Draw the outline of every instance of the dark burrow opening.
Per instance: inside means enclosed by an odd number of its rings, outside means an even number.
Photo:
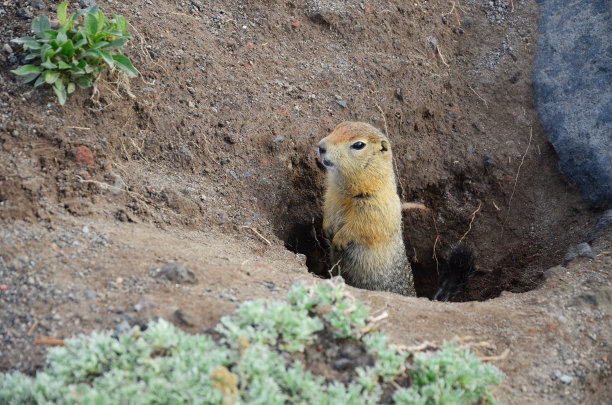
[[[534,266],[533,257],[537,255],[537,248],[517,249],[510,251],[491,268],[482,264],[479,249],[470,248],[474,253],[475,269],[471,277],[461,292],[449,300],[458,302],[475,301],[482,301],[497,297],[504,291],[521,292],[528,291],[540,285],[543,280],[543,271]],[[287,249],[306,256],[306,264],[310,273],[321,278],[329,278],[331,265],[328,261],[327,252],[328,242],[322,234],[321,223],[320,219],[305,223],[296,223],[286,227],[284,242]],[[417,247],[411,245],[410,241],[406,240],[407,255],[411,263],[417,296],[431,299],[435,294],[440,272],[451,251],[451,247],[441,248],[436,257],[425,254],[419,255]]]
[[[509,222],[504,230],[500,229],[501,218],[495,207],[481,207],[482,199],[475,190],[466,188],[464,177],[459,176],[453,181],[447,181],[405,197],[404,201],[421,201],[427,209],[405,210],[403,214],[404,240],[407,255],[411,263],[417,296],[430,298],[434,297],[440,273],[452,250],[459,242],[473,252],[475,271],[460,293],[449,300],[454,301],[482,301],[497,297],[504,291],[519,293],[531,290],[539,286],[544,280],[543,273],[547,269],[561,262],[563,252],[567,249],[566,242],[534,234],[526,224],[531,220],[521,217],[519,225]],[[329,278],[331,265],[328,261],[327,252],[329,244],[322,232],[322,217],[321,208],[323,199],[321,182],[307,184],[300,179],[293,191],[299,197],[294,200],[296,209],[288,209],[274,220],[276,231],[288,250],[305,255],[309,272],[318,277]],[[472,221],[471,214],[480,206],[476,219]],[[310,175],[298,178],[314,178]]]
[[[584,230],[576,225],[581,215],[579,209],[572,215],[561,205],[550,204],[549,197],[535,205],[532,194],[527,193],[525,197],[515,196],[512,210],[509,216],[507,191],[499,186],[500,176],[486,177],[478,167],[471,172],[467,169],[455,171],[452,175],[423,189],[399,189],[402,202],[419,202],[425,209],[407,209],[403,211],[403,237],[407,255],[411,263],[417,296],[431,298],[435,295],[440,272],[454,247],[460,245],[471,249],[474,255],[475,271],[460,293],[450,301],[482,301],[497,297],[504,291],[520,293],[532,290],[543,283],[545,270],[561,263],[570,244],[583,237]],[[329,278],[331,265],[327,259],[328,242],[322,233],[322,213],[324,182],[324,171],[313,162],[305,161],[294,166],[295,175],[291,180],[291,188],[285,191],[292,205],[271,219],[276,232],[288,250],[305,255],[309,272],[318,277]]]

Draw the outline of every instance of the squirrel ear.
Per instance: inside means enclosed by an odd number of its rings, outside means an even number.
[[[381,151],[383,154],[389,150],[389,144],[386,140],[382,140],[381,143]]]

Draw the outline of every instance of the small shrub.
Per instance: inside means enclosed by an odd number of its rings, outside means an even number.
[[[22,77],[26,83],[34,81],[35,88],[44,84],[51,85],[61,105],[65,104],[67,94],[73,93],[77,86],[84,89],[89,88],[107,67],[111,69],[118,68],[129,77],[137,77],[138,73],[128,58],[121,53],[131,36],[127,31],[128,23],[125,17],[115,14],[110,20],[95,6],[80,10],[67,16],[68,1],[58,5],[57,14],[60,25],[58,30],[52,29],[49,19],[44,15],[37,16],[32,22],[32,30],[36,37],[23,37],[12,41],[22,45],[29,53],[25,58],[25,62],[38,61],[37,65],[27,64],[11,72]]]
[[[164,320],[151,322],[143,333],[135,329],[114,339],[110,334],[95,333],[66,340],[65,346],[51,349],[47,361],[47,367],[32,378],[17,372],[0,375],[0,404],[62,404],[85,403],[116,404],[167,404],[190,403],[223,404],[375,404],[391,400],[397,404],[443,404],[494,403],[490,388],[501,381],[503,374],[494,366],[484,365],[471,353],[448,344],[434,354],[415,354],[413,363],[408,362],[408,354],[400,352],[388,344],[388,337],[382,333],[361,334],[367,309],[343,291],[343,285],[328,281],[310,289],[303,283],[295,284],[283,302],[263,300],[245,302],[231,315],[223,318],[216,330],[222,336],[214,341],[211,336],[186,334]],[[303,351],[308,344],[325,345],[316,336],[333,336],[341,342],[362,345],[374,360],[372,367],[356,367],[348,384],[313,374],[293,353]],[[398,386],[409,380],[413,382],[411,386],[402,388]],[[339,322],[343,312],[346,322]]]
[[[495,385],[503,380],[504,374],[494,366],[489,364],[483,364],[469,351],[459,349],[455,344],[446,343],[442,350],[430,355],[422,353],[416,353],[411,372],[413,380],[412,387],[399,389],[394,395],[394,399],[397,404],[411,405],[416,404],[446,404],[485,403],[495,404],[496,402],[488,387]]]

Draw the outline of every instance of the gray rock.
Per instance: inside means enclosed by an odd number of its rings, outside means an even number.
[[[232,178],[237,179],[238,177],[235,171],[228,169],[225,170],[227,174],[229,174]]]
[[[19,8],[16,13],[17,16],[24,19],[28,19],[33,17],[33,13],[30,9],[26,7],[27,8]]]
[[[83,293],[83,295],[86,299],[91,300],[95,299],[96,297],[96,293],[90,290],[85,290]]]
[[[571,376],[566,375],[562,375],[559,379],[561,382],[568,385],[571,384],[571,383],[573,379]]]
[[[155,308],[157,305],[153,299],[146,295],[142,297],[141,297],[137,303],[133,306],[134,311],[139,312],[143,311],[148,312],[152,312]]]
[[[296,253],[296,259],[301,265],[305,266],[307,261],[307,259],[306,255],[300,253]]]
[[[227,213],[223,210],[218,210],[216,213],[216,218],[218,223],[221,224],[227,223],[231,221],[231,220]]]
[[[194,316],[187,312],[181,309],[176,309],[174,312],[174,316],[178,323],[184,326],[194,326],[196,323]]]
[[[429,38],[428,39],[429,43],[432,48],[432,50],[436,50],[437,46],[437,39],[432,37],[431,37]]]
[[[538,0],[540,8],[540,18],[536,56],[533,72],[533,85],[536,108],[547,136],[560,158],[559,170],[581,188],[584,199],[602,207],[612,207],[612,74],[610,68],[612,64],[612,49],[610,42],[612,3],[608,0]]]
[[[200,11],[204,10],[205,8],[202,2],[195,0],[191,0],[190,2],[192,6],[193,6],[199,10]]]
[[[43,10],[46,7],[44,1],[42,0],[29,0],[29,4],[34,8],[39,10]]]
[[[496,161],[491,157],[487,155],[486,154],[483,158],[483,160],[485,167],[496,167],[497,165]]]
[[[84,8],[92,7],[97,5],[96,1],[92,0],[79,0],[79,5]]]
[[[124,320],[116,326],[113,332],[112,337],[116,338],[120,336],[121,335],[128,333],[131,329],[131,327],[129,323],[125,320]]]
[[[164,279],[178,283],[196,283],[198,279],[195,273],[181,264],[173,261],[169,261],[160,268],[155,271],[154,277]]]
[[[7,54],[12,54],[13,52],[13,50],[9,44],[4,44],[2,50]]]
[[[579,257],[595,258],[595,255],[592,250],[590,245],[587,243],[580,243],[569,248],[564,258],[564,265],[571,261]]]
[[[307,1],[308,7],[308,11],[307,13],[310,20],[318,24],[325,25],[334,26],[349,15],[351,3],[347,2],[312,0]]]
[[[110,188],[110,190],[113,195],[117,195],[118,194],[125,188],[125,184],[121,178],[122,177],[116,176],[115,177],[115,181],[114,185]]]
[[[407,93],[407,90],[403,88],[397,88],[395,91],[395,95],[398,100],[403,102]]]
[[[611,210],[607,210],[600,218],[596,224],[594,229],[598,230],[606,228],[612,225],[612,208]]]
[[[237,135],[233,133],[232,133],[224,136],[224,140],[230,144],[235,144],[240,141]]]

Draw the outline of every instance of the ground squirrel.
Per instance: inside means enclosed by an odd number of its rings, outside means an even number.
[[[331,264],[350,285],[360,288],[388,291],[411,296],[416,296],[411,267],[406,255],[402,234],[402,214],[393,167],[391,147],[388,138],[373,126],[359,122],[345,122],[338,125],[331,134],[319,142],[318,149],[323,164],[327,169],[327,185],[323,213],[323,230],[330,243],[330,253]]]

